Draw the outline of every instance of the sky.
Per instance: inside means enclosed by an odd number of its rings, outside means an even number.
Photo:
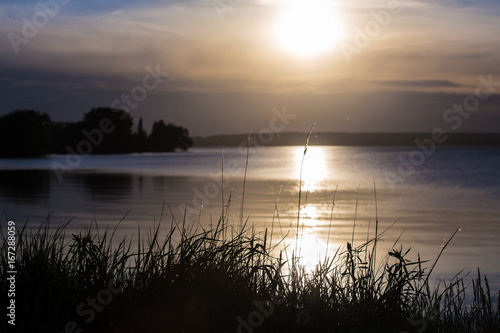
[[[125,107],[136,120],[142,117],[148,130],[154,120],[161,119],[188,128],[192,135],[206,135],[257,132],[268,126],[274,116],[273,109],[284,110],[295,116],[284,130],[305,132],[316,122],[315,131],[366,132],[430,132],[436,128],[459,132],[500,132],[500,2],[496,0],[464,1],[381,1],[375,0],[339,1],[317,0],[331,24],[315,26],[317,20],[304,6],[295,22],[282,29],[289,43],[299,50],[309,50],[311,41],[332,39],[326,48],[317,53],[304,55],[286,49],[283,35],[279,38],[278,26],[300,0],[143,0],[139,1],[91,0],[1,0],[0,8],[0,116],[16,109],[33,109],[48,113],[55,121],[77,121],[94,106]],[[447,111],[468,102],[471,112]],[[452,116],[464,118],[459,123],[450,121]]]

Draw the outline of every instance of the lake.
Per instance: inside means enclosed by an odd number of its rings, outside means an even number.
[[[114,227],[123,219],[118,229],[118,236],[137,237],[137,229],[145,230],[160,222],[165,231],[174,223],[180,223],[185,215],[187,224],[207,226],[216,224],[223,208],[232,226],[238,227],[245,221],[259,233],[267,228],[275,240],[285,238],[290,243],[295,237],[299,202],[299,188],[301,192],[299,229],[304,258],[311,262],[329,252],[353,240],[357,246],[373,234],[377,216],[380,231],[397,221],[380,243],[380,250],[388,249],[401,234],[400,243],[406,248],[412,247],[413,259],[419,252],[423,258],[434,259],[439,253],[440,249],[457,228],[461,229],[448,247],[435,271],[447,279],[462,269],[473,274],[478,267],[487,275],[496,291],[500,288],[499,241],[500,229],[500,147],[439,147],[430,156],[415,153],[416,147],[350,147],[310,146],[304,158],[304,146],[254,148],[250,149],[244,196],[243,189],[247,156],[245,148],[200,148],[174,153],[86,156],[81,158],[59,155],[30,159],[0,159],[0,206],[6,213],[1,219],[3,229],[8,219],[20,225],[27,221],[29,227],[36,227],[51,213],[51,225],[56,226],[72,220],[69,226],[71,232],[89,225],[95,219],[100,227]]]

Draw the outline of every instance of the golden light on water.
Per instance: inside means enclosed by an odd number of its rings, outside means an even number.
[[[306,271],[312,272],[319,263],[324,259],[326,254],[332,250],[333,244],[327,245],[327,232],[324,227],[326,217],[323,206],[313,200],[309,196],[310,203],[304,197],[312,195],[320,190],[325,190],[328,173],[333,171],[332,166],[327,164],[327,150],[323,147],[309,146],[304,157],[304,147],[297,147],[295,153],[295,176],[297,180],[302,178],[302,195],[299,218],[299,227],[298,234],[291,242],[291,248],[297,251],[296,254],[299,258],[299,265],[305,268]]]
[[[293,240],[293,249],[297,248],[299,259],[298,265],[303,266],[307,272],[312,272],[319,263],[325,258],[326,250],[326,243],[323,241],[313,233],[306,233],[297,240]]]
[[[316,227],[318,224],[318,211],[317,207],[311,204],[308,204],[307,206],[301,209],[301,216],[303,220],[302,222],[308,227]]]
[[[313,192],[318,189],[320,184],[326,177],[328,171],[326,161],[326,154],[324,148],[320,147],[308,147],[306,155],[302,164],[304,149],[302,148],[297,148],[295,163],[296,175],[297,179],[302,179],[302,190],[306,192]]]
[[[341,245],[340,243],[333,241],[328,242],[325,236],[311,230],[308,232],[304,229],[304,234],[298,238],[288,238],[284,244],[283,248],[286,253],[287,251],[286,259],[291,261],[291,256],[293,252],[295,254],[296,264],[303,268],[305,273],[308,274],[312,273],[320,263],[324,261],[326,257],[332,258],[337,250]],[[291,272],[289,265],[285,265],[283,269],[286,275]]]

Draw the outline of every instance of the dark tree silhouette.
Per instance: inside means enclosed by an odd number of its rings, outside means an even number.
[[[194,144],[189,136],[188,130],[184,128],[170,123],[166,125],[162,119],[153,123],[152,131],[149,137],[149,144],[150,148],[154,151],[163,152],[171,152],[178,148],[185,151]]]
[[[48,115],[34,110],[17,110],[0,117],[0,157],[37,157],[52,153],[56,146],[56,142],[52,130],[54,124]]]
[[[147,134],[143,127],[143,121],[141,117],[138,124],[137,131],[134,136],[134,144],[135,148],[134,151],[139,152],[143,152],[148,151],[148,141]]]
[[[100,129],[103,120],[109,120],[113,129],[110,133],[103,133],[103,138],[102,143],[96,146],[94,152],[95,154],[128,153],[134,151],[132,134],[133,120],[129,113],[122,110],[109,108],[94,108],[84,115],[83,124],[84,128],[88,131]]]
[[[133,120],[129,114],[122,110],[107,108],[94,108],[90,111],[85,113],[82,121],[64,126],[62,133],[58,135],[59,145],[58,152],[63,153],[73,152],[80,153],[79,147],[85,149],[85,153],[96,154],[105,154],[128,153],[134,151],[132,130]]]
[[[41,156],[52,153],[67,154],[114,154],[151,151],[170,152],[178,149],[187,150],[193,143],[189,136],[188,130],[182,127],[171,124],[166,125],[162,120],[155,122],[150,137],[144,129],[142,117],[139,121],[136,132],[132,132],[133,120],[129,113],[119,109],[105,108],[94,108],[85,114],[80,122],[52,122],[49,116],[33,110],[15,111],[0,117],[0,157],[32,157]]]
[[[83,124],[80,120],[79,122],[60,122],[55,124],[54,129],[54,135],[57,141],[57,145],[55,153],[60,154],[67,154],[68,152],[66,148],[69,146],[75,148],[77,143],[82,139]]]

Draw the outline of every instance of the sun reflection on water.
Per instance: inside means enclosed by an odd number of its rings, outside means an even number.
[[[326,243],[316,235],[313,233],[307,233],[297,239],[289,239],[287,243],[288,253],[288,259],[292,260],[291,259],[292,251],[294,252],[294,256],[299,259],[295,263],[299,266],[305,269],[307,273],[313,272],[316,267],[325,257],[327,249],[326,247]]]
[[[324,148],[320,147],[308,147],[304,158],[304,149],[300,146],[296,152],[296,173],[297,179],[302,179],[302,190],[312,193],[318,189],[321,182],[325,179],[327,174],[326,155]]]
[[[308,204],[307,206],[301,209],[301,218],[303,219],[303,223],[308,227],[316,227],[318,224],[318,208],[312,204]]]
[[[331,210],[325,200],[330,202],[329,174],[333,172],[332,165],[328,163],[328,151],[323,147],[309,146],[304,157],[304,147],[294,147],[294,177],[297,181],[301,179],[301,187],[300,210],[297,215],[297,207],[295,202],[295,209],[291,221],[291,233],[284,243],[286,250],[288,259],[291,259],[292,253],[297,261],[294,262],[304,269],[306,273],[310,273],[314,271],[317,265],[321,263],[327,255],[332,255],[339,245],[328,241],[329,219]]]

